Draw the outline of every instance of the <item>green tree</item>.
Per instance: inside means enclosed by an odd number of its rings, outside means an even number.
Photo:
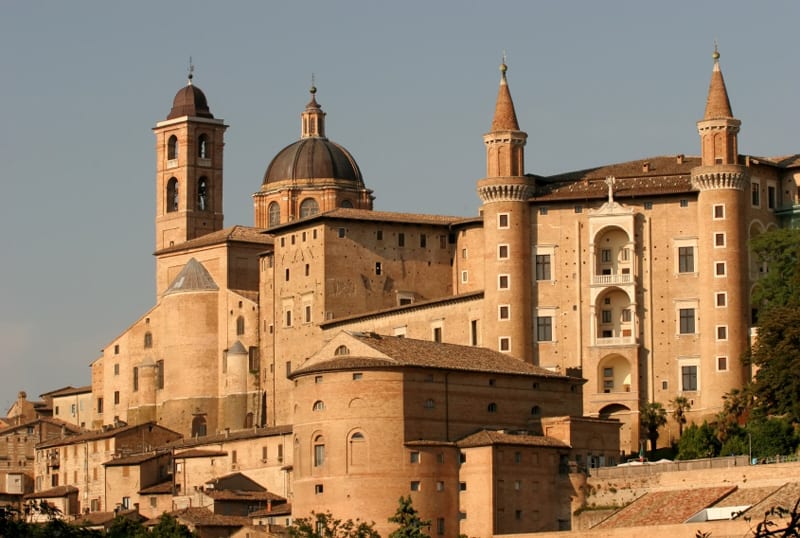
[[[747,429],[751,436],[752,442],[752,455],[761,458],[793,454],[798,446],[798,437],[793,426],[789,420],[785,418],[774,417],[772,418],[754,420],[748,424]]]
[[[763,267],[767,269],[762,275],[753,293],[753,302],[762,314],[776,307],[791,305],[800,305],[800,229],[790,228],[772,230],[759,235],[751,240],[750,247],[754,259]]]
[[[166,514],[162,514],[157,525],[153,526],[145,536],[148,536],[160,538],[194,538],[198,536],[185,525],[179,523],[176,517]]]
[[[422,529],[430,529],[431,521],[422,521],[417,511],[413,506],[410,495],[407,497],[400,497],[398,503],[398,507],[394,515],[389,518],[389,522],[397,524],[398,528],[389,535],[389,538],[430,538]]]
[[[678,452],[677,459],[684,460],[702,458],[713,457],[719,454],[720,442],[714,430],[706,421],[702,425],[692,424],[684,430],[684,434],[680,439],[678,445]]]
[[[679,429],[679,438],[682,437],[684,427],[687,421],[686,412],[691,409],[691,403],[689,399],[684,396],[678,395],[671,401],[673,408],[672,415],[677,424]]]
[[[318,513],[311,511],[311,517],[295,519],[294,523],[287,528],[290,538],[381,538],[374,528],[374,522],[368,524],[358,519],[354,521],[349,519],[345,521],[335,518],[330,512]]]
[[[107,538],[140,538],[147,536],[147,532],[143,525],[139,522],[129,518],[121,516],[117,516],[111,524],[106,532]]]
[[[667,411],[659,402],[651,402],[642,406],[640,410],[640,424],[642,429],[646,432],[647,438],[650,442],[651,452],[655,452],[659,435],[659,429],[667,424]]]

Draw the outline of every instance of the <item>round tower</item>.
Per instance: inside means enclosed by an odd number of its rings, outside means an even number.
[[[747,243],[746,228],[747,194],[750,180],[747,167],[739,164],[737,138],[741,122],[733,116],[719,61],[719,54],[715,46],[713,68],[704,117],[697,124],[701,142],[701,165],[692,170],[692,187],[698,191],[698,263],[699,289],[697,323],[701,349],[694,390],[685,395],[691,398],[695,391],[700,401],[694,401],[693,408],[699,412],[715,412],[722,405],[722,396],[732,389],[741,387],[746,379],[746,370],[740,360],[749,343],[747,276]],[[682,382],[694,365],[681,365],[678,373]]]
[[[531,241],[531,220],[529,200],[534,188],[532,180],[524,175],[524,148],[528,134],[520,130],[506,77],[507,67],[503,62],[500,67],[501,77],[491,131],[484,135],[487,165],[486,177],[478,182],[477,188],[482,204],[484,242],[484,265],[485,285],[482,346],[510,354],[522,360],[533,362],[532,347],[532,308],[530,302],[532,296]]]

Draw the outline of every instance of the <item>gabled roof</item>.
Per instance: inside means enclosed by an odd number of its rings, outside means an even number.
[[[49,417],[39,417],[17,425],[11,425],[8,427],[0,430],[0,435],[4,435],[30,426],[34,426],[41,422],[42,423],[46,423],[63,429],[70,434],[76,434],[83,431],[80,427],[62,420]]]
[[[196,527],[241,527],[249,524],[249,519],[241,516],[228,516],[215,514],[206,508],[200,507],[190,507],[168,513],[180,521],[188,523]],[[157,524],[159,519],[150,519],[146,524]]]
[[[159,451],[150,452],[117,458],[107,461],[102,464],[107,467],[122,466],[138,465],[145,462],[159,457],[168,454],[168,452],[163,450]]]
[[[200,447],[206,445],[213,445],[218,446],[221,442],[238,440],[292,434],[292,425],[285,425],[283,426],[256,428],[251,428],[200,437],[184,438],[168,443],[168,446],[176,448]],[[185,452],[180,456],[184,457]]]
[[[68,386],[45,393],[44,393],[39,396],[43,398],[48,396],[52,398],[81,394],[90,393],[92,389],[91,385],[86,385],[88,386],[76,387]]]
[[[178,252],[221,244],[240,243],[249,243],[263,245],[273,245],[272,237],[263,233],[264,229],[237,225],[214,232],[210,233],[183,243],[165,248],[155,252],[156,255]]]
[[[450,344],[400,337],[380,335],[375,333],[345,332],[350,337],[369,347],[375,354],[341,355],[328,358],[323,355],[316,355],[309,364],[298,369],[288,377],[293,378],[313,372],[360,368],[402,368],[409,367],[492,373],[497,374],[524,375],[567,380],[568,378],[501,353],[483,347]]]
[[[466,448],[497,445],[532,446],[554,448],[570,448],[570,446],[562,441],[553,437],[532,435],[528,434],[507,433],[503,431],[489,430],[482,430],[455,442],[459,448]]]
[[[89,431],[75,435],[50,441],[43,442],[36,445],[37,449],[59,446],[76,444],[90,441],[116,437],[122,434],[139,429],[148,428],[157,429],[173,433],[178,437],[180,434],[157,424],[152,422],[136,425],[128,425],[102,430]]]
[[[69,485],[62,485],[64,486],[59,486],[49,489],[24,495],[24,499],[36,499],[57,498],[66,497],[79,491],[77,487]]]
[[[172,494],[173,490],[173,484],[171,478],[161,482],[141,489],[138,494],[144,495],[167,494]]]

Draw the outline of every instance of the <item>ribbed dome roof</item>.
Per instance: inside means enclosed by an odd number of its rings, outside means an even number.
[[[172,108],[166,119],[172,119],[185,116],[209,118],[213,118],[208,105],[206,97],[202,90],[190,83],[188,85],[180,89],[175,96]]]
[[[349,180],[363,185],[363,180],[359,167],[350,153],[341,146],[325,138],[319,137],[309,137],[300,139],[281,150],[272,161],[268,167],[264,176],[263,185],[284,180],[307,179],[328,179]]]

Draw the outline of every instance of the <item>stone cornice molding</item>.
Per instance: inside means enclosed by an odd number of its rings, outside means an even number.
[[[726,189],[732,189],[744,191],[747,187],[748,179],[748,175],[745,167],[738,165],[717,165],[713,166],[703,166],[692,169],[692,189],[700,191]]]
[[[477,191],[479,197],[483,203],[517,201],[526,201],[534,194],[534,186],[526,182],[501,181],[504,179],[512,180],[514,178],[498,178],[498,180],[484,180],[479,182]]]

